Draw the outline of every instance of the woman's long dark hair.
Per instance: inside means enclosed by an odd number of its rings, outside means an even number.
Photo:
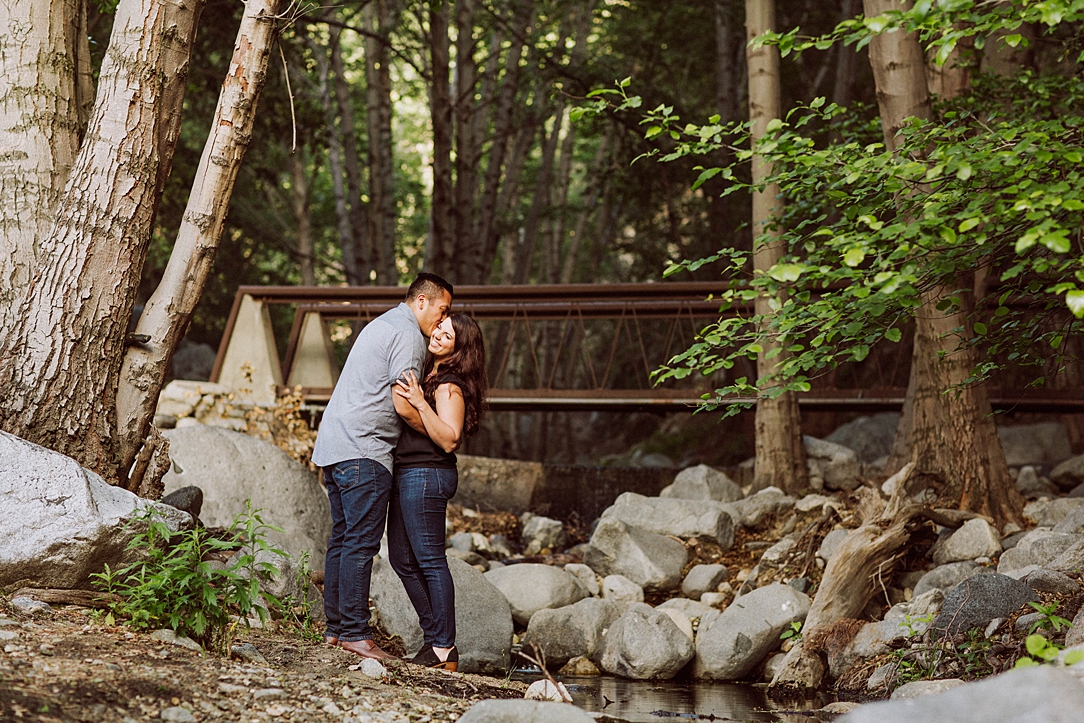
[[[465,404],[464,437],[474,436],[485,414],[485,397],[488,387],[485,347],[481,331],[475,320],[467,314],[456,312],[449,315],[455,335],[454,351],[440,363],[438,374],[430,380],[429,375],[435,363],[434,357],[430,356],[425,363],[423,389],[428,400],[432,403],[434,393],[445,375],[454,375],[461,380]]]

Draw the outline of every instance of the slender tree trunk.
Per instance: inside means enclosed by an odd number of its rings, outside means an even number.
[[[374,252],[377,284],[394,285],[399,281],[395,263],[396,213],[394,182],[394,155],[393,151],[390,52],[391,33],[398,23],[398,0],[372,0],[363,8],[363,21],[368,34],[365,41],[368,128],[369,132],[369,235]]]
[[[460,283],[459,267],[466,262],[464,256],[473,252],[474,213],[478,179],[478,166],[481,155],[481,143],[476,131],[475,116],[481,112],[475,99],[478,76],[475,55],[477,45],[474,35],[475,0],[455,0],[455,12],[457,35],[453,109],[455,124],[455,183],[452,216],[454,230],[450,253],[444,265],[455,282]]]
[[[171,256],[159,284],[145,306],[135,333],[149,335],[149,343],[129,347],[124,357],[115,403],[120,428],[122,471],[126,472],[138,454],[146,456],[146,448],[140,451],[147,436],[154,438],[151,423],[158,396],[175,348],[189,322],[206,283],[220,239],[236,178],[251,136],[260,92],[266,79],[271,48],[278,34],[276,17],[283,0],[247,0],[235,43],[229,72],[226,76]],[[163,454],[158,457],[151,471],[152,479],[130,479],[127,488],[161,492],[160,483],[152,476],[164,473]]]
[[[567,250],[565,254],[559,282],[566,285],[572,282],[575,266],[587,227],[588,220],[596,208],[609,176],[606,170],[608,164],[610,139],[613,133],[613,128],[609,126],[600,138],[591,172],[588,178],[589,190],[587,199],[579,215]]]
[[[314,268],[314,243],[309,214],[309,194],[310,184],[302,150],[300,148],[293,151],[289,157],[291,172],[291,206],[295,221],[296,247],[302,284],[306,286],[314,286],[316,282]]]
[[[836,46],[838,52],[835,77],[831,101],[841,106],[847,106],[853,101],[855,80],[858,63],[858,52],[853,45],[848,47],[838,42]],[[857,8],[857,0],[843,0],[841,16],[841,20],[854,19]]]
[[[453,138],[453,112],[449,87],[450,53],[449,28],[450,0],[431,0],[429,16],[429,38],[432,78],[430,89],[430,104],[433,141],[433,185],[431,207],[430,233],[425,252],[424,266],[426,270],[440,274],[446,274],[454,257],[454,243],[453,210],[454,194],[452,178],[453,169],[451,157]]]
[[[959,288],[971,288],[974,282],[969,272],[966,277],[947,279],[922,294],[922,305],[916,314],[916,329],[910,381],[904,410],[894,443],[890,467],[899,468],[908,458],[914,461],[916,482],[937,488],[945,498],[968,510],[988,515],[1001,523],[1019,520],[1022,501],[1011,480],[997,433],[986,388],[978,385],[961,386],[977,362],[977,350],[962,341],[971,337],[971,315],[975,301],[970,293],[959,294],[961,305],[945,312],[935,307]],[[877,35],[870,44],[870,58],[875,80],[886,146],[893,150],[900,145],[896,134],[909,117],[931,118],[931,111],[924,58],[917,37],[899,32]],[[904,6],[897,0],[864,0],[865,14],[871,16]]]
[[[787,391],[772,400],[764,397],[758,400],[756,411],[756,453],[754,490],[774,486],[788,492],[798,492],[808,487],[809,480],[796,395]],[[781,117],[778,49],[772,45],[754,49],[750,46],[747,54],[750,118],[753,124],[752,139],[754,145],[765,133],[769,121]],[[783,257],[785,249],[779,233],[769,226],[781,211],[780,188],[771,184],[753,195],[754,270],[765,273]],[[774,28],[774,0],[746,0],[746,29],[748,41]],[[773,340],[765,344],[757,359],[757,372],[760,379],[770,375],[783,359],[785,353],[769,359],[768,352],[778,347],[780,342]],[[752,167],[754,185],[772,173],[771,165],[754,156]],[[771,315],[770,298],[758,297],[755,302],[756,314]]]

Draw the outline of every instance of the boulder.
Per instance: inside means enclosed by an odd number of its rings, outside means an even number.
[[[734,601],[707,627],[703,618],[696,639],[695,677],[702,679],[725,680],[738,680],[754,670],[779,643],[779,635],[791,622],[804,620],[810,608],[810,599],[789,586],[776,583],[756,589]]]
[[[1084,570],[1084,540],[1078,536],[1074,536],[1077,540],[1063,552],[1049,562],[1042,566],[1048,569],[1066,573],[1078,573]]]
[[[1075,615],[1070,628],[1066,632],[1065,643],[1066,647],[1077,646],[1084,643],[1084,607]]]
[[[1054,527],[1065,518],[1075,509],[1084,504],[1084,498],[1062,498],[1051,500],[1041,499],[1029,503],[1024,507],[1023,516],[1032,521],[1039,527]]]
[[[1029,587],[1037,592],[1043,592],[1066,596],[1071,596],[1080,592],[1080,586],[1075,580],[1064,574],[1053,570],[1038,569],[1029,573],[1022,581]]]
[[[449,558],[448,562],[455,590],[457,639],[456,643],[460,658],[459,671],[503,675],[510,666],[510,657],[513,629],[511,609],[505,596],[479,571],[461,560]],[[386,560],[378,559],[374,561],[370,595],[382,629],[390,635],[398,635],[403,641],[408,657],[416,654],[424,642],[417,615],[400,580]]]
[[[931,720],[946,723],[1072,723],[1084,719],[1084,687],[1071,673],[1049,666],[1010,671],[978,682],[965,684],[943,693],[912,699],[867,704],[838,719],[836,723],[926,723]]]
[[[890,454],[893,441],[900,417],[899,412],[885,412],[870,416],[862,416],[842,425],[825,438],[825,441],[846,447],[854,451],[862,462],[871,463]]]
[[[701,464],[694,467],[687,468],[678,473],[672,484],[664,488],[660,493],[659,497],[697,500],[713,500],[726,503],[741,500],[744,496],[740,487],[724,473],[706,465]]]
[[[826,535],[818,549],[817,555],[828,562],[851,531],[846,529],[834,529]]]
[[[1015,481],[1015,487],[1025,497],[1033,499],[1043,496],[1052,497],[1058,492],[1054,484],[1044,477],[1040,478],[1034,467],[1027,465],[1020,469]]]
[[[186,486],[162,497],[159,501],[161,504],[165,504],[187,513],[195,519],[198,519],[202,508],[203,500],[203,492],[198,487],[192,486]]]
[[[946,593],[963,580],[974,575],[994,572],[990,569],[969,560],[941,565],[923,575],[915,585],[913,591],[913,597],[917,597],[936,588]]]
[[[38,588],[91,588],[91,574],[101,572],[105,563],[114,568],[138,559],[139,552],[126,550],[137,529],[131,523],[151,510],[172,531],[191,528],[193,520],[191,516],[172,507],[143,499],[119,487],[109,485],[99,475],[82,467],[71,458],[0,431],[0,587],[16,584]]]
[[[558,520],[525,512],[522,518],[522,539],[526,555],[540,554],[543,550],[556,551],[565,543],[566,536],[563,524]]]
[[[796,499],[786,495],[776,487],[768,487],[740,501],[725,505],[725,509],[730,513],[736,523],[750,529],[759,529],[765,526],[774,519],[788,512],[795,507]]]
[[[604,578],[601,587],[601,594],[603,598],[619,605],[623,612],[631,603],[644,602],[644,591],[642,586],[621,575],[609,575]]]
[[[1002,554],[998,566],[998,572],[1003,574],[1033,565],[1046,566],[1071,548],[1083,538],[1077,535],[1053,531],[1048,529],[1036,529],[1028,532],[1018,539],[1013,547]]]
[[[1066,460],[1057,465],[1050,473],[1050,477],[1053,483],[1063,490],[1071,490],[1084,482],[1084,455],[1077,455]]]
[[[984,628],[994,618],[1007,618],[1027,602],[1040,600],[1035,592],[1024,583],[1001,574],[976,575],[961,582],[947,594],[940,613],[931,627],[932,634],[937,637],[965,632],[975,627]]]
[[[1053,532],[1062,533],[1074,535],[1084,535],[1084,506],[1076,506],[1060,521],[1054,525]]]
[[[976,518],[967,521],[958,529],[953,532],[936,550],[933,557],[935,564],[940,565],[983,557],[992,558],[1001,552],[999,536],[994,528],[985,520]]]
[[[613,602],[596,598],[588,598],[558,609],[541,609],[531,617],[524,642],[528,651],[533,643],[541,651],[548,666],[562,666],[574,657],[580,656],[591,657],[595,652],[605,632],[621,614],[621,609]]]
[[[490,699],[476,703],[459,719],[460,723],[594,723],[595,718],[571,704],[554,702],[511,699],[506,700]]]
[[[260,509],[263,522],[281,528],[282,532],[268,531],[267,539],[296,558],[308,552],[312,569],[322,569],[331,527],[330,509],[325,490],[317,475],[272,444],[244,434],[213,426],[198,425],[163,432],[170,442],[171,468],[163,480],[167,494],[191,485],[199,487],[204,496],[200,518],[208,527],[229,527],[236,517],[246,511],[246,501],[251,501],[252,510]]]
[[[681,574],[689,555],[683,544],[669,537],[632,526],[614,517],[600,520],[584,553],[584,562],[597,573],[604,576],[616,574],[623,575],[640,586],[667,590],[677,588],[682,580]]]
[[[586,565],[578,563],[569,563],[564,566],[565,571],[572,574],[581,585],[587,594],[597,598],[601,594],[601,590],[598,578],[592,569]]]
[[[692,599],[699,599],[703,593],[715,591],[718,585],[726,579],[729,573],[726,567],[720,564],[700,564],[692,567],[683,580],[681,588],[683,594]]]
[[[850,642],[838,648],[829,649],[828,659],[830,674],[835,679],[839,679],[858,659],[867,659],[890,652],[894,642],[925,633],[930,627],[937,613],[944,603],[945,595],[941,590],[934,588],[908,602],[899,603],[891,608],[881,621],[867,623],[861,627]]]
[[[683,538],[707,537],[717,542],[725,552],[733,545],[734,524],[732,519],[720,505],[708,505],[702,501],[671,498],[649,497],[629,492],[620,495],[611,507],[603,512],[602,519],[617,519],[631,526],[664,535],[671,535]]]
[[[839,444],[807,436],[803,436],[811,487],[815,489],[824,488],[831,490],[853,490],[860,485],[860,462],[855,451]]]
[[[584,589],[573,575],[560,568],[542,564],[524,563],[498,568],[485,573],[486,579],[501,591],[510,603],[513,619],[526,626],[534,613],[540,610],[558,608],[573,604],[588,596]]]
[[[694,641],[694,632],[690,618],[683,612],[675,608],[655,608],[667,614],[679,629],[689,638],[690,642]]]
[[[695,600],[691,600],[686,598],[673,598],[658,605],[656,609],[663,610],[671,609],[680,611],[691,621],[698,619],[702,620],[711,613],[715,613],[716,617],[719,612],[711,607]]]
[[[1007,464],[1011,467],[1020,467],[1026,465],[1050,465],[1059,463],[1070,458],[1072,454],[1067,426],[1059,422],[1043,422],[1034,424],[1006,426],[999,426],[997,431],[1005,454]]]
[[[935,695],[951,690],[964,684],[964,681],[958,678],[948,678],[950,679],[927,680],[912,681],[897,688],[891,695],[890,700],[907,700]]]
[[[611,625],[595,655],[594,660],[601,670],[622,677],[639,680],[670,679],[690,661],[695,653],[693,642],[674,622],[666,611],[658,611],[642,603],[635,603]]]

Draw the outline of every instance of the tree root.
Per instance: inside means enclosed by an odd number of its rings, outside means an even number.
[[[150,425],[147,437],[137,456],[125,488],[143,498],[153,500],[160,499],[164,491],[163,478],[170,468],[169,442],[156,427]]]

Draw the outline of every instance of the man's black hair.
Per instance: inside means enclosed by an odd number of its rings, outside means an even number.
[[[407,292],[406,297],[407,302],[413,301],[418,295],[423,294],[428,298],[432,298],[437,296],[440,290],[446,291],[450,296],[454,296],[453,286],[443,278],[435,274],[426,272],[420,272],[410,285]]]

